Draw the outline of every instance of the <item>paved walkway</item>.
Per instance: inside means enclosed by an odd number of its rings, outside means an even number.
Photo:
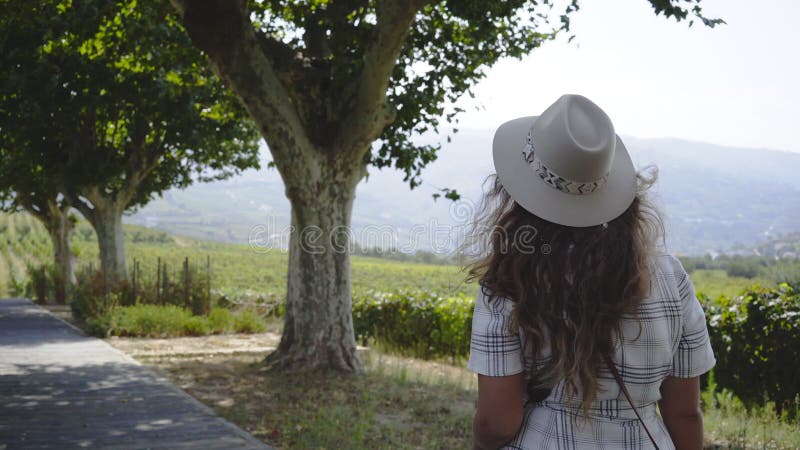
[[[266,449],[270,448],[234,425],[215,415],[213,411],[190,396],[150,369],[143,366],[99,339],[83,336],[79,331],[25,299],[0,299],[0,449],[83,448],[156,449]]]

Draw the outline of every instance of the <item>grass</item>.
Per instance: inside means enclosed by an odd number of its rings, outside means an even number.
[[[193,395],[215,408],[217,412],[278,449],[304,448],[315,449],[443,449],[468,448],[471,441],[471,420],[475,405],[475,392],[436,374],[430,375],[405,365],[383,365],[380,357],[370,356],[368,351],[364,357],[368,372],[357,377],[321,372],[315,372],[296,377],[260,371],[259,358],[249,357],[206,359],[202,362],[188,361],[157,365]],[[423,366],[430,369],[432,363]]]
[[[319,449],[441,449],[470,448],[471,424],[477,396],[477,378],[461,365],[396,356],[370,349],[361,353],[367,370],[366,375],[354,376],[316,372],[297,377],[261,371],[261,355],[221,356],[201,359],[173,358],[147,359],[145,363],[155,365],[191,394],[215,409],[218,413],[278,449],[308,448]],[[749,412],[730,393],[705,391],[704,396],[706,449],[800,449],[800,424],[778,419],[769,407]]]
[[[244,310],[233,313],[221,308],[213,308],[208,316],[193,316],[188,309],[171,305],[136,305],[115,308],[107,321],[108,327],[107,334],[115,336],[144,337],[163,337],[198,336],[231,332],[242,333],[257,333],[265,331],[266,327],[265,321],[251,311]]]
[[[742,277],[732,277],[728,276],[725,270],[709,269],[699,269],[691,272],[690,276],[697,293],[705,293],[710,299],[715,299],[722,295],[729,297],[733,297],[738,295],[746,288],[754,284],[767,285],[776,284],[766,277],[761,276],[750,279]]]
[[[706,440],[717,444],[716,448],[751,449],[800,449],[800,423],[792,424],[787,421],[778,419],[774,411],[769,405],[748,412],[733,395],[726,391],[722,395],[727,398],[719,405],[705,410],[704,415]]]

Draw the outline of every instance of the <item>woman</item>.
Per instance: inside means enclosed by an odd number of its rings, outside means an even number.
[[[495,134],[493,152],[496,171],[493,188],[486,196],[473,235],[483,244],[481,257],[469,266],[469,278],[480,283],[474,314],[468,368],[479,375],[478,403],[474,421],[474,448],[479,449],[577,449],[702,448],[703,434],[699,377],[715,365],[702,310],[689,277],[678,259],[660,251],[664,228],[656,211],[644,194],[655,179],[636,172],[629,155],[606,113],[585,97],[566,94],[539,116],[518,118],[502,125]]]

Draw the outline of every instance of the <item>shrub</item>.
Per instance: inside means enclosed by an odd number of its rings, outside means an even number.
[[[766,288],[754,286],[735,298],[720,297],[716,302],[706,304],[710,335],[717,359],[717,366],[715,371],[716,381],[721,387],[731,389],[747,406],[764,405],[768,399],[774,401],[776,410],[779,415],[785,410],[790,415],[795,415],[797,410],[792,404],[800,393],[800,385],[797,381],[800,377],[800,296],[787,284],[783,283],[776,288]]]
[[[224,308],[213,308],[207,317],[212,331],[223,333],[229,331],[233,328],[233,318],[229,310]]]
[[[443,297],[434,292],[407,290],[398,290],[390,293],[370,291],[354,297],[353,311],[354,329],[359,340],[365,344],[372,339],[389,350],[424,358],[447,356],[452,358],[465,357],[469,354],[472,314],[474,306],[474,299],[467,298],[461,294],[457,297]]]
[[[755,277],[759,274],[759,265],[753,261],[735,260],[729,263],[726,272],[729,277],[741,277],[751,279]]]
[[[213,328],[210,324],[208,318],[203,316],[193,316],[184,321],[184,330],[187,335],[192,336],[201,336],[206,335],[211,333]]]
[[[263,320],[258,315],[251,311],[247,310],[243,310],[233,315],[233,328],[235,332],[244,333],[258,333],[266,331],[266,326]]]
[[[81,271],[76,275],[77,281],[76,285],[71,288],[71,299],[70,306],[74,317],[79,321],[89,325],[88,333],[104,335],[108,328],[103,326],[110,325],[110,318],[125,292],[124,282],[109,282],[107,286],[101,271]]]
[[[117,308],[111,320],[112,326],[111,334],[122,336],[155,337],[178,336],[183,335],[187,329],[187,322],[192,318],[191,314],[187,309],[172,305],[161,306],[155,305],[137,305]]]
[[[46,302],[49,284],[48,281],[48,269],[47,265],[41,265],[37,266],[29,263],[27,265],[27,271],[29,275],[29,280],[25,287],[25,293],[27,297],[35,296],[36,302],[42,304]]]

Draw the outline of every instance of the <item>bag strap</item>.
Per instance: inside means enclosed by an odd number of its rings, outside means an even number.
[[[644,428],[646,433],[656,450],[660,450],[653,436],[650,432],[646,424],[643,420],[636,407],[615,365],[608,355],[604,355],[604,360],[615,379],[638,419]]]

